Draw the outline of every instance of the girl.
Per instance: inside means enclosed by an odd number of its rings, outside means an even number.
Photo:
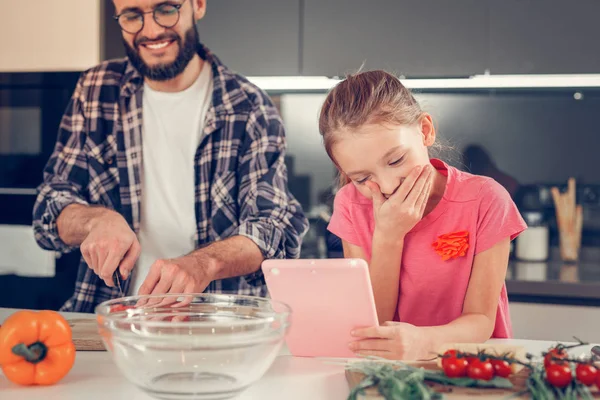
[[[459,171],[439,160],[429,158],[428,148],[435,144],[436,133],[431,116],[424,112],[411,94],[396,77],[382,71],[370,71],[351,76],[337,85],[328,95],[320,113],[319,127],[328,154],[337,167],[345,184],[336,195],[333,214],[328,229],[342,239],[345,258],[364,258],[369,262],[371,279],[380,326],[359,329],[352,333],[358,340],[348,344],[359,355],[371,355],[395,359],[428,359],[446,342],[483,342],[490,338],[510,338],[512,334],[505,280],[511,241],[527,227],[506,190],[492,179]]]

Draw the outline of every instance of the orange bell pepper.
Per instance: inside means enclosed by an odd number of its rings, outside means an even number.
[[[23,385],[51,385],[61,380],[70,370],[74,363],[76,351],[72,339],[72,333],[69,324],[59,313],[47,310],[38,312],[25,310],[16,312],[6,319],[0,330],[0,367],[7,378],[12,382]]]

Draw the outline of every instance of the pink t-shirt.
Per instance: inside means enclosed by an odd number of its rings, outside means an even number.
[[[461,315],[475,255],[489,249],[501,240],[509,237],[513,239],[525,229],[526,225],[509,194],[501,185],[491,178],[469,174],[449,166],[437,159],[432,159],[431,163],[438,171],[447,176],[447,183],[443,197],[437,206],[416,225],[405,237],[400,274],[399,299],[395,320],[419,326],[433,326],[447,324]],[[342,239],[362,248],[369,261],[371,257],[372,239],[375,226],[372,201],[361,195],[353,184],[347,184],[337,193],[334,204],[334,210],[328,229]],[[469,247],[465,255],[444,261],[431,245],[441,235],[459,231],[469,231]],[[506,288],[503,284],[498,304],[495,327],[492,338],[512,338],[512,330]]]

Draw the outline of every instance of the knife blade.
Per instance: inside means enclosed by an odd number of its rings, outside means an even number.
[[[124,295],[121,284],[121,279],[118,267],[114,272],[113,275],[113,279],[115,286],[119,289],[119,293],[120,297],[124,297]]]
[[[592,347],[591,352],[594,358],[599,359],[600,359],[600,346],[597,345]]]

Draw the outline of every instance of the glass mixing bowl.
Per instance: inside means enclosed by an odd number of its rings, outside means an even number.
[[[106,301],[95,307],[100,334],[116,365],[128,380],[152,396],[161,399],[224,399],[233,397],[260,379],[272,363],[279,352],[289,325],[290,308],[286,305],[269,299],[249,296],[218,294],[196,294],[183,296],[179,294],[135,296]],[[174,303],[182,300],[190,304]]]

